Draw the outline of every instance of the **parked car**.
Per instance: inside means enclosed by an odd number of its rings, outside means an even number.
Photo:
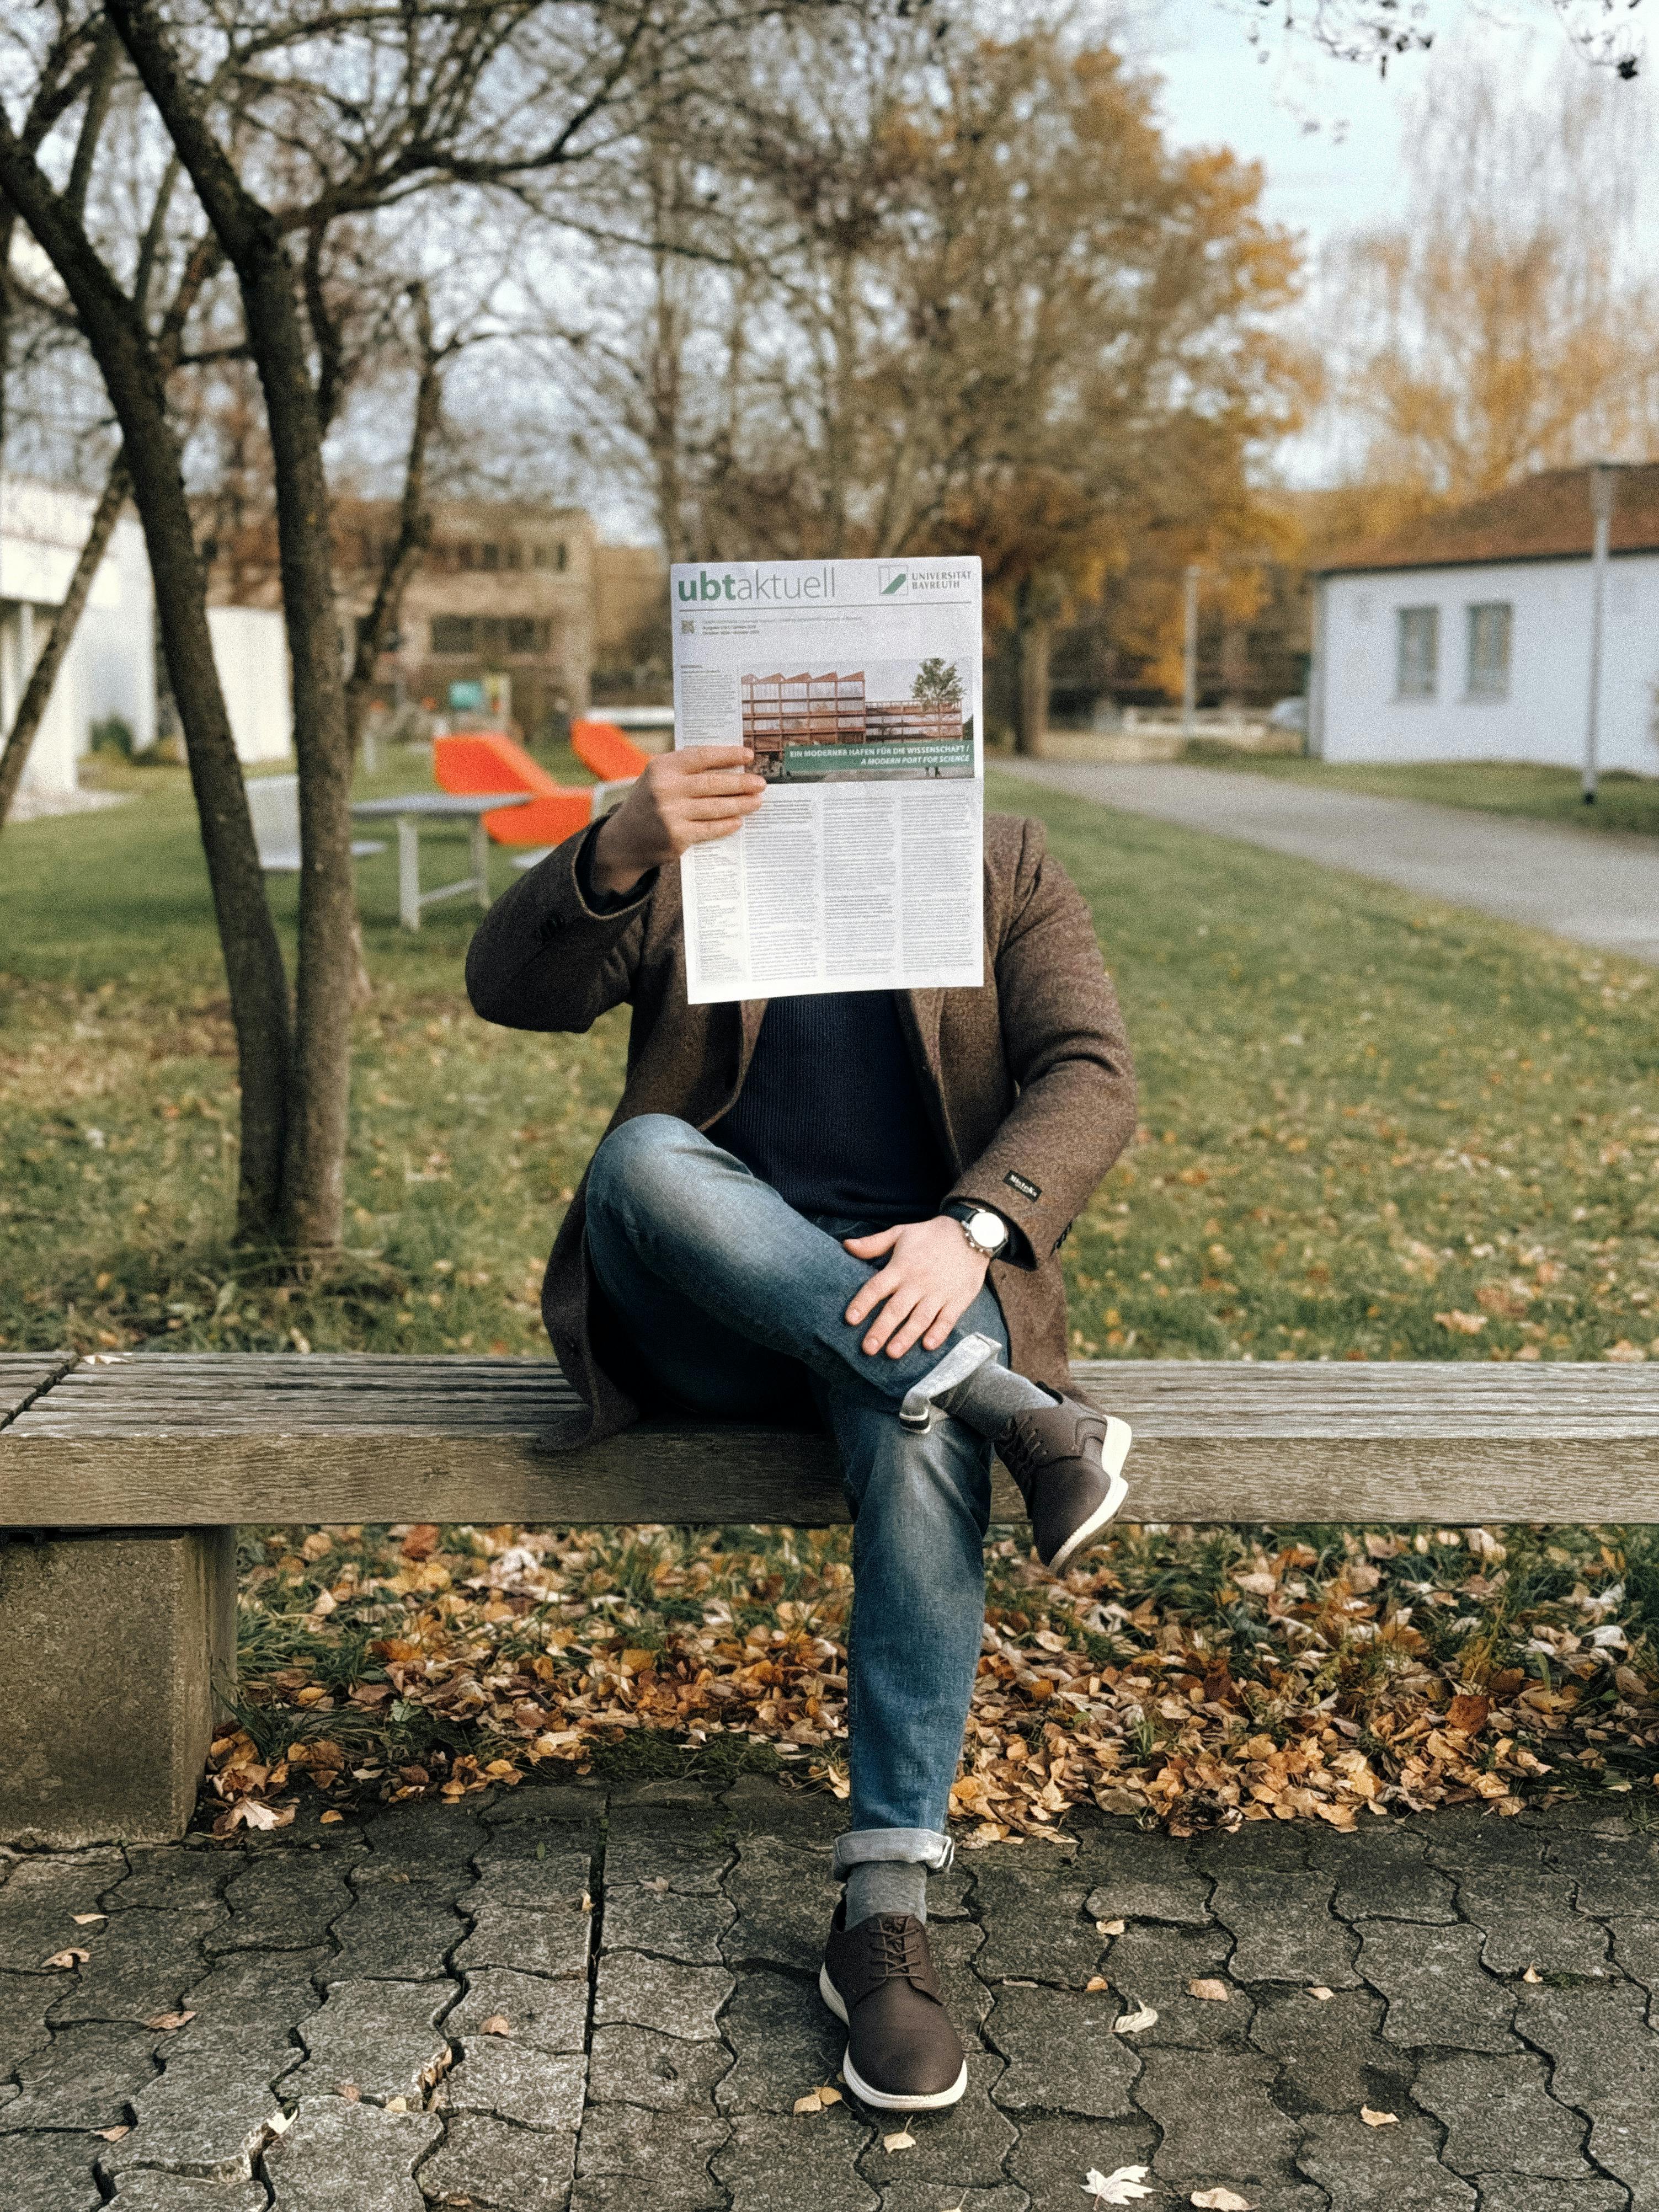
[[[1270,710],[1267,718],[1269,726],[1274,729],[1294,732],[1305,736],[1308,729],[1308,703],[1305,697],[1298,696],[1280,700]]]

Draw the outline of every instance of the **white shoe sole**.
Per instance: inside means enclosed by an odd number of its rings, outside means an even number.
[[[1133,1439],[1130,1425],[1118,1418],[1107,1416],[1107,1433],[1102,1447],[1102,1463],[1109,1485],[1107,1495],[1099,1506],[1077,1528],[1048,1564],[1048,1572],[1059,1576],[1076,1553],[1088,1543],[1096,1533],[1116,1516],[1127,1495],[1127,1483],[1121,1473]]]
[[[914,2112],[941,2109],[959,2101],[965,2091],[969,2076],[965,2059],[955,2083],[944,2091],[927,2094],[897,2095],[875,2089],[859,2075],[848,2052],[843,2056],[842,2074],[850,2090],[866,2105],[882,2111]],[[819,1993],[827,2008],[845,2025],[848,2021],[846,2008],[829,1976],[826,1964],[820,1966]]]

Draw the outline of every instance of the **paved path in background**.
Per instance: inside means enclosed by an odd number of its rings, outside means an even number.
[[[1659,964],[1659,841],[1595,831],[1182,764],[1123,765],[1023,762],[1012,772],[1088,799],[1357,873],[1634,959]]]
[[[954,2016],[969,2044],[970,2090],[957,2107],[910,2121],[911,2148],[884,2147],[900,2124],[843,2101],[797,2118],[794,2100],[836,2075],[842,2037],[816,1993],[839,1807],[756,1778],[718,1799],[673,1784],[628,1793],[533,1784],[458,1808],[412,1804],[321,1827],[311,1799],[293,1829],[244,1841],[0,1857],[0,2207],[23,2212],[1090,2212],[1085,2175],[1147,2166],[1156,2212],[1218,2188],[1265,2212],[1650,2212],[1659,2202],[1659,1843],[1601,1801],[1500,1820],[1471,1807],[1340,1836],[1311,1824],[1262,1823],[1182,1842],[1089,1816],[1067,1844],[968,1852],[933,1888],[934,1948]],[[1130,2035],[1113,2023],[1141,2007],[1158,2017]],[[44,1962],[73,1946],[89,1956],[65,1972]]]

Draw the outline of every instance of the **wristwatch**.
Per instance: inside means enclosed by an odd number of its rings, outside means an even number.
[[[1007,1222],[995,1211],[965,1201],[950,1201],[940,1211],[958,1222],[968,1243],[975,1251],[989,1261],[1000,1257],[1006,1247],[1010,1232]]]

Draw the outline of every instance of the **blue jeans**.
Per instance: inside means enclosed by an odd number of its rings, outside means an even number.
[[[978,1660],[983,1608],[983,1540],[989,1512],[992,1446],[948,1417],[921,1433],[901,1426],[897,1405],[962,1334],[977,1331],[1006,1350],[1006,1331],[994,1292],[986,1285],[939,1350],[866,1355],[844,1310],[872,1270],[843,1249],[840,1238],[892,1224],[804,1217],[741,1163],[683,1121],[655,1115],[636,1117],[610,1133],[596,1152],[586,1188],[587,1244],[593,1271],[636,1361],[657,1391],[683,1407],[726,1419],[800,1421],[811,1407],[836,1439],[854,1528],[854,1600],[848,1645],[852,1828],[836,1844],[836,1872],[862,1860],[896,1859],[949,1865],[948,1804]]]

